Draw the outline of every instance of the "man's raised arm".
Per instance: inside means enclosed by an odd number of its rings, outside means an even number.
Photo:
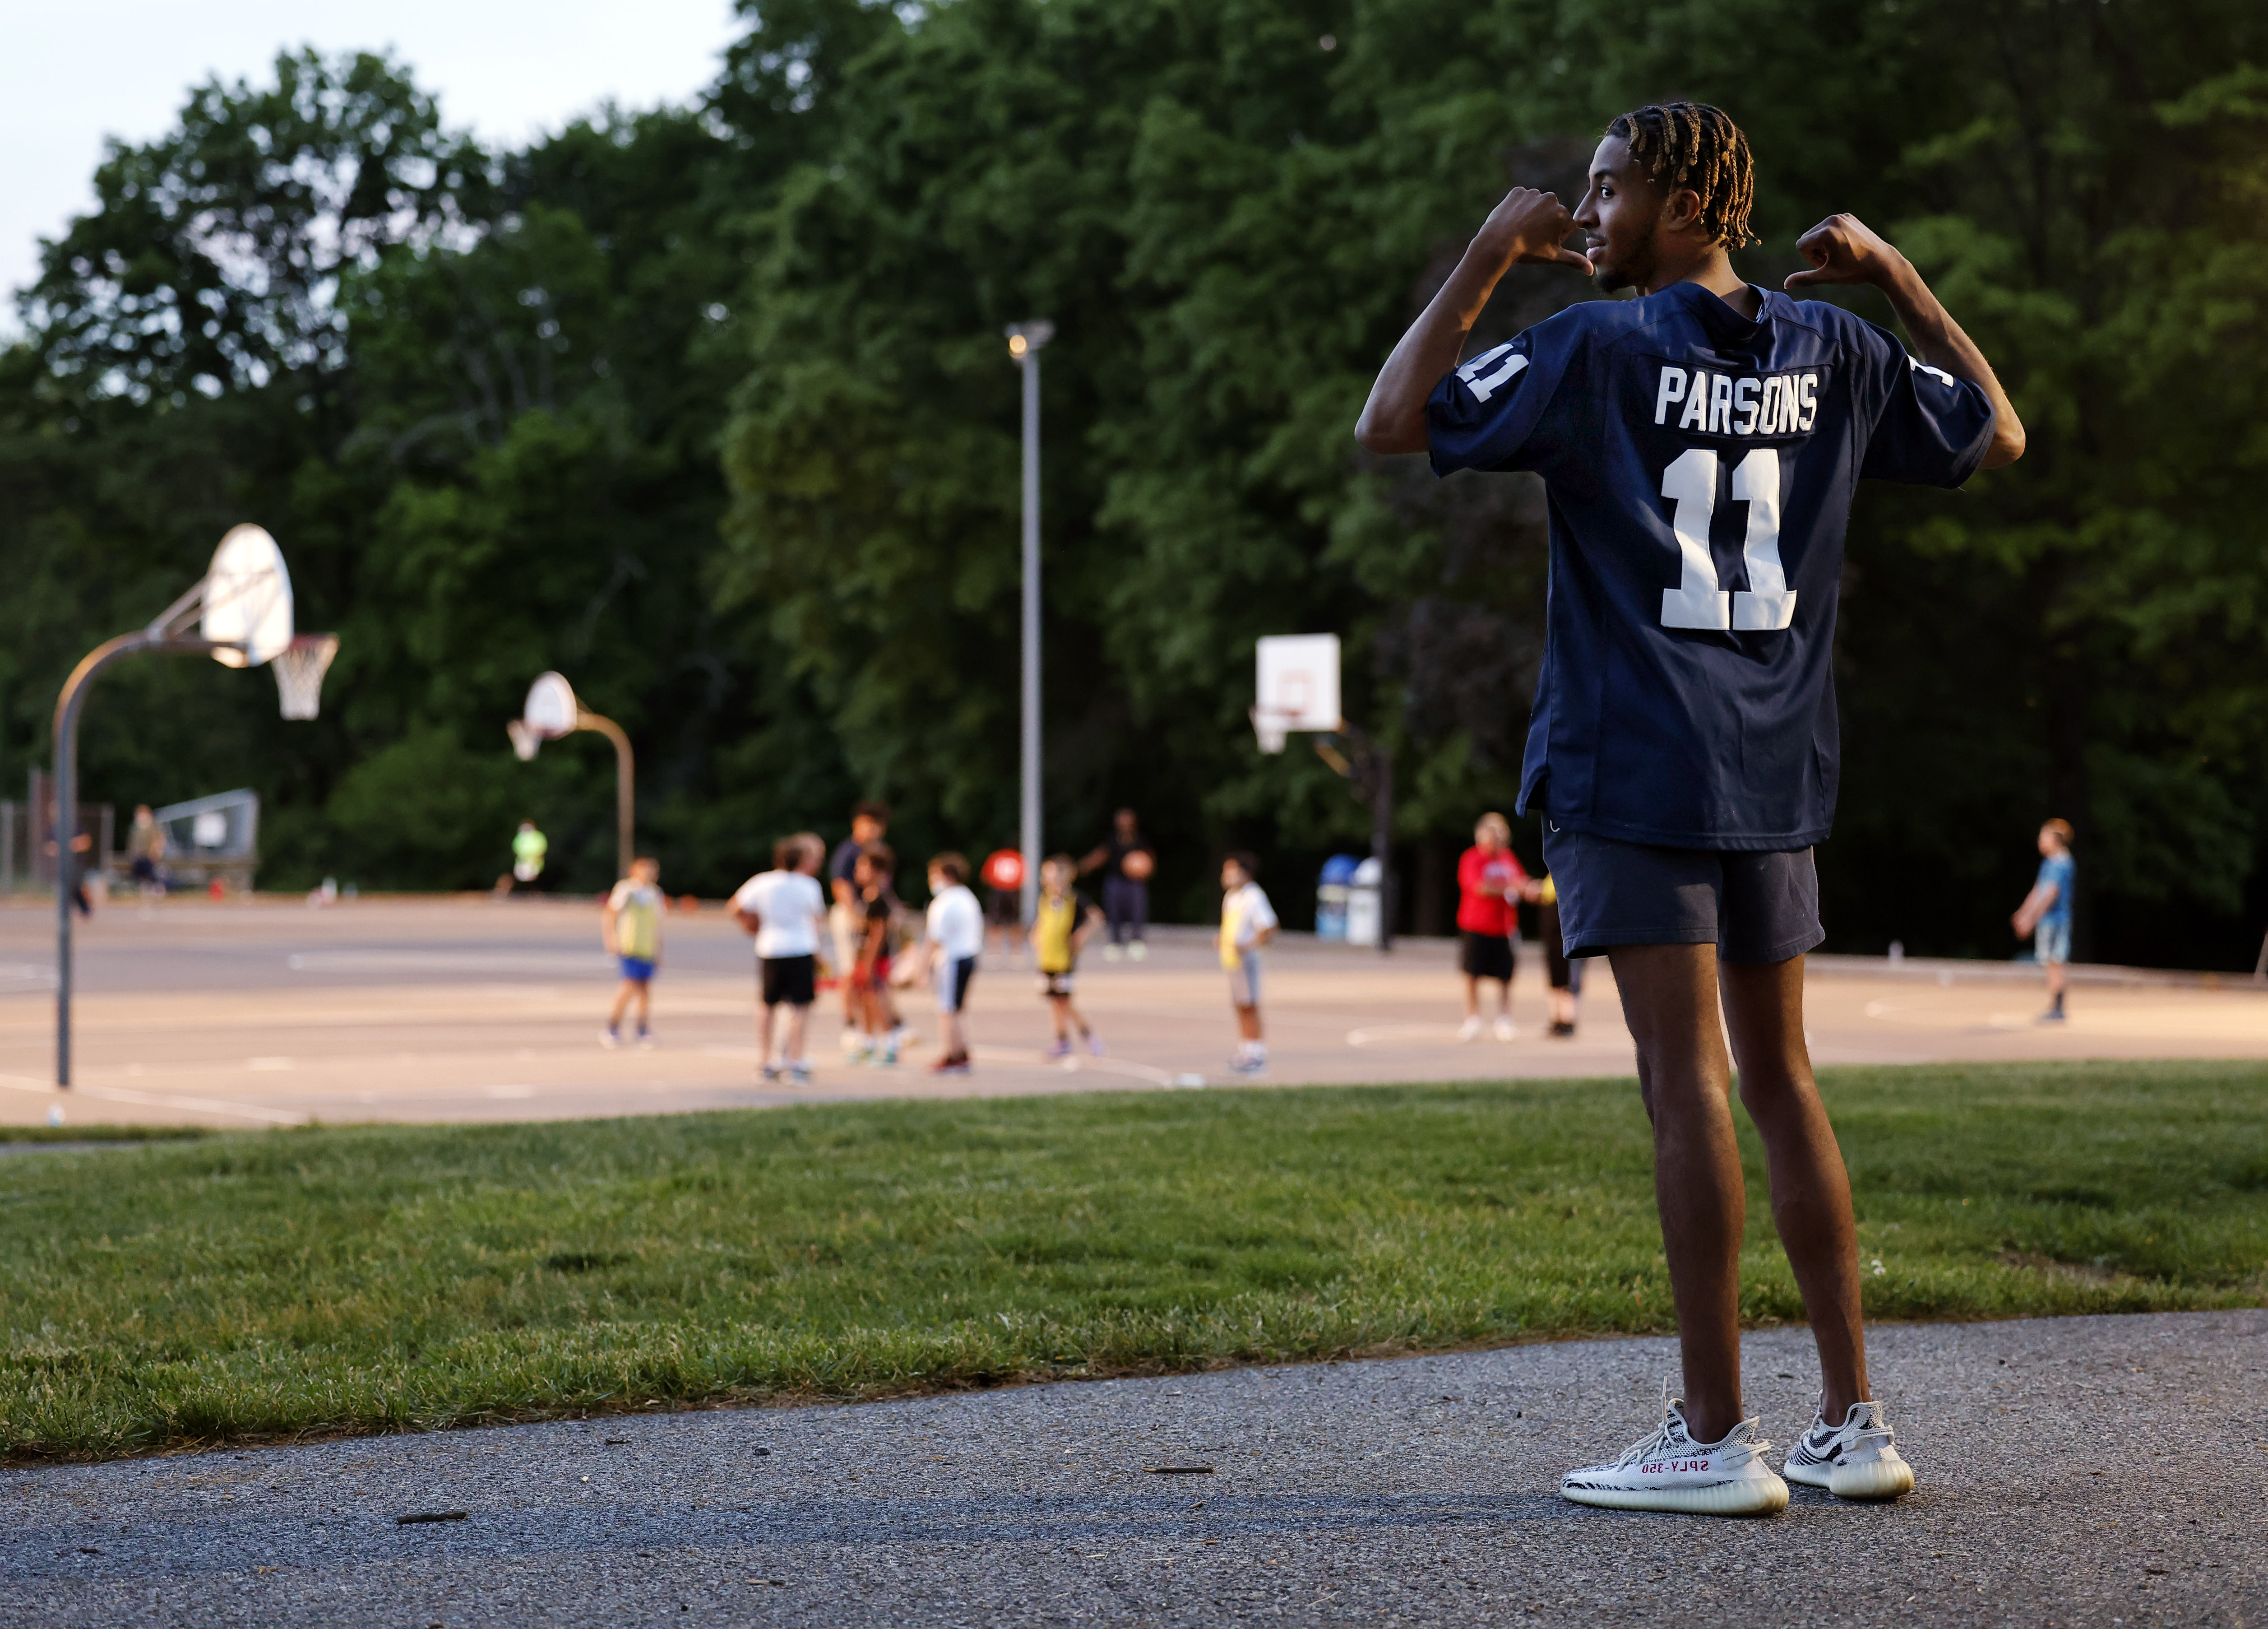
[[[1854,217],[1838,213],[1812,228],[1797,244],[1813,269],[1789,276],[1785,285],[1789,291],[1822,284],[1872,284],[1884,291],[1921,360],[1983,389],[1995,413],[1993,439],[1981,462],[1982,468],[1999,468],[2018,461],[2026,448],[2024,428],[1990,365],[1902,254]]]
[[[1428,450],[1425,404],[1437,383],[1456,365],[1466,336],[1505,272],[1518,262],[1564,263],[1591,270],[1588,258],[1564,246],[1573,227],[1570,212],[1555,195],[1520,187],[1507,195],[1491,212],[1449,278],[1395,348],[1375,381],[1355,429],[1356,439],[1368,451],[1380,454],[1420,453]]]

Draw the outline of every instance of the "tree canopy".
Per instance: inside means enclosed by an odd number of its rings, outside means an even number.
[[[1003,325],[1047,315],[1059,334],[1044,356],[1047,815],[1052,846],[1085,848],[1117,803],[1138,805],[1161,846],[1163,910],[1201,916],[1219,849],[1258,848],[1293,922],[1317,859],[1364,840],[1367,815],[1314,754],[1259,755],[1244,720],[1256,635],[1334,630],[1345,638],[1349,716],[1395,749],[1410,923],[1438,929],[1454,857],[1480,809],[1510,805],[1542,635],[1542,495],[1528,477],[1454,476],[1359,453],[1349,431],[1375,366],[1508,183],[1576,188],[1600,128],[1635,102],[1685,95],[1724,105],[1749,130],[1759,166],[1754,280],[1778,282],[1805,226],[1847,208],[1899,242],[1994,360],[2032,431],[2029,456],[1954,495],[1862,488],[1851,534],[1838,660],[1846,769],[1836,838],[1821,851],[1831,948],[2005,955],[2037,822],[2062,814],[2080,830],[2083,950],[2107,959],[2248,966],[2268,903],[2268,555],[2254,517],[2264,440],[2268,18],[2239,0],[1690,0],[1636,13],[1589,0],[952,0],[929,6],[791,0],[744,9],[744,35],[697,107],[596,116],[516,151],[479,148],[387,57],[284,55],[269,82],[197,86],[167,136],[107,153],[92,210],[49,244],[0,371],[0,556],[17,590],[0,608],[0,769],[43,761],[55,688],[79,652],[165,604],[234,520],[262,522],[284,543],[307,625],[343,634],[320,725],[283,726],[255,684],[206,664],[149,662],[105,677],[86,723],[87,796],[141,802],[251,784],[269,800],[266,881],[462,888],[495,876],[514,820],[538,817],[570,883],[597,887],[613,859],[604,749],[563,741],[522,766],[501,732],[533,674],[556,666],[637,741],[643,829],[675,888],[727,888],[795,827],[838,828],[852,797],[888,799],[903,852],[1007,841],[1016,809],[1017,387]],[[1504,335],[1594,291],[1577,273],[1523,268],[1502,286],[1476,338]]]

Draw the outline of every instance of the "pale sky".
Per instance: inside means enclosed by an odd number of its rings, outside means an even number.
[[[90,181],[107,136],[147,142],[173,126],[190,86],[210,77],[266,79],[277,50],[310,44],[325,52],[391,48],[439,103],[446,125],[471,129],[489,142],[524,141],[610,99],[629,108],[687,101],[714,79],[724,48],[739,32],[729,0],[390,0],[384,5],[330,0],[226,0],[202,4],[138,0],[10,0],[0,7],[0,151],[6,154],[6,181],[0,188],[0,334],[17,331],[11,293],[36,275],[38,237],[59,235],[70,218],[92,208]]]

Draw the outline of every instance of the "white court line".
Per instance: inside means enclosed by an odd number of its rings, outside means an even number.
[[[1092,1070],[1139,1079],[1158,1086],[1175,1086],[1179,1078],[1174,1072],[1110,1056],[1073,1056],[1051,1060],[1042,1050],[986,1047],[970,1049],[971,1062],[1025,1064],[1042,1067],[1053,1067],[1067,1073]]]
[[[581,952],[506,952],[383,951],[298,952],[286,956],[286,968],[293,971],[414,969],[478,972],[602,972],[613,970],[614,962],[601,954]]]
[[[1182,1083],[1182,1077],[1174,1072],[1112,1056],[1073,1056],[1060,1059],[1049,1059],[1042,1050],[989,1047],[971,1048],[970,1057],[973,1063],[1017,1064],[1075,1072],[1089,1069],[1138,1079],[1157,1085],[1171,1087]],[[761,1056],[755,1047],[707,1044],[698,1049],[703,1055],[750,1062],[761,1062]],[[823,1061],[815,1069],[827,1066]]]
[[[1431,1040],[1454,1042],[1458,1032],[1454,1025],[1415,1022],[1378,1025],[1353,1029],[1347,1033],[1346,1044],[1358,1048],[1385,1043]]]
[[[125,1088],[81,1085],[70,1088],[70,1096],[225,1115],[282,1125],[298,1125],[308,1123],[307,1115],[210,1099],[138,1092]],[[63,1091],[52,1083],[9,1075],[0,1075],[0,1087],[60,1097]]]

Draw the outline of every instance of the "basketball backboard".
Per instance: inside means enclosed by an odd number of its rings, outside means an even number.
[[[232,527],[217,547],[202,592],[202,638],[225,645],[211,653],[222,664],[237,667],[262,665],[274,660],[291,645],[295,630],[293,596],[287,568],[273,539],[262,527],[247,524]]]
[[[569,682],[556,672],[545,672],[534,682],[525,700],[521,723],[539,739],[551,739],[575,731],[580,712],[579,704]]]
[[[1290,731],[1336,732],[1340,727],[1340,640],[1335,634],[1262,637],[1257,642],[1256,703],[1251,716],[1263,751],[1280,752]]]

